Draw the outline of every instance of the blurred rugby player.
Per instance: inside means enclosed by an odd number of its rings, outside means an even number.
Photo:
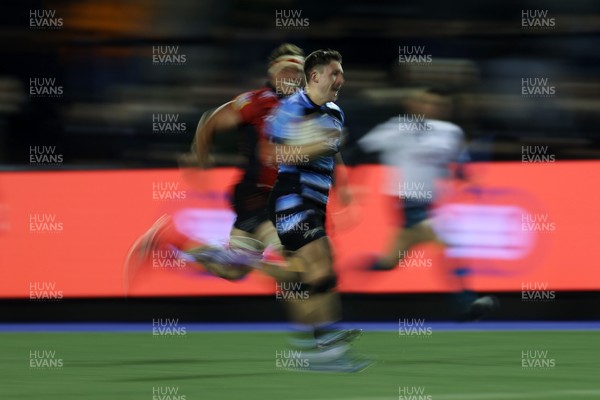
[[[340,296],[336,289],[337,281],[333,266],[332,249],[325,227],[326,208],[334,176],[334,165],[343,163],[339,152],[345,113],[334,103],[344,82],[344,72],[342,68],[342,57],[339,52],[332,50],[317,50],[306,58],[304,69],[307,83],[306,89],[286,98],[267,120],[266,130],[274,144],[278,170],[278,176],[270,199],[269,210],[271,220],[285,249],[292,252],[289,263],[303,265],[290,290],[308,294],[303,299],[290,303],[289,309],[290,317],[295,325],[295,331],[290,340],[290,345],[301,352],[309,362],[309,369],[319,371],[357,372],[372,364],[370,360],[352,355],[348,351],[349,343],[361,334],[360,330],[338,330],[334,324],[341,318]],[[336,184],[342,202],[348,203],[350,199],[344,177],[337,175]]]
[[[455,178],[465,179],[463,166],[469,158],[464,139],[464,133],[460,127],[448,121],[452,115],[453,105],[452,98],[444,88],[431,88],[423,90],[419,90],[412,94],[405,103],[406,113],[379,125],[365,135],[358,143],[361,148],[368,152],[380,151],[383,164],[396,167],[396,176],[391,181],[388,193],[394,200],[403,214],[404,226],[397,229],[386,254],[370,265],[370,270],[381,271],[392,270],[401,262],[411,247],[424,242],[434,242],[446,248],[448,245],[435,231],[432,225],[431,208],[437,198],[436,181],[450,175],[450,163],[457,163]],[[462,311],[470,319],[475,319],[497,307],[497,299],[487,296],[477,299],[474,293],[467,289],[469,269],[464,267],[451,268],[449,260],[445,258],[444,264],[462,289],[459,298]],[[398,178],[402,174],[401,185]]]
[[[132,264],[134,259],[140,260],[148,257],[153,248],[171,246],[192,256],[210,272],[227,280],[237,280],[246,275],[254,264],[259,262],[266,246],[270,246],[276,251],[280,250],[281,244],[267,213],[268,196],[278,173],[273,165],[265,165],[262,161],[265,157],[259,153],[268,149],[263,129],[266,116],[279,103],[282,98],[297,91],[304,83],[303,67],[304,63],[304,51],[293,44],[286,43],[279,46],[270,53],[268,71],[269,79],[263,88],[243,93],[231,101],[224,104],[211,113],[205,113],[199,122],[192,147],[193,158],[199,167],[206,168],[211,167],[210,149],[213,138],[220,132],[241,128],[243,136],[240,145],[240,153],[246,157],[246,163],[241,167],[244,171],[240,181],[235,184],[232,205],[236,218],[230,234],[230,241],[227,249],[209,246],[196,242],[177,230],[169,216],[163,216],[135,243],[129,253],[127,264]],[[272,264],[267,264],[264,272],[272,271],[272,275],[277,275],[278,268],[269,268]],[[130,275],[135,273],[135,268],[130,265]]]

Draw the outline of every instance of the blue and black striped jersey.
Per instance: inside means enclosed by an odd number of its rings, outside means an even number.
[[[298,182],[293,187],[293,192],[304,198],[310,199],[322,204],[327,204],[329,190],[332,184],[335,161],[335,155],[329,155],[303,160],[300,146],[322,140],[336,131],[340,133],[331,148],[338,151],[344,120],[344,115],[341,109],[333,102],[328,102],[320,106],[311,101],[305,92],[301,91],[283,100],[280,104],[266,120],[265,131],[273,143],[295,146],[299,154],[279,154],[283,162],[279,161],[278,174],[279,180],[284,174],[288,181]],[[294,158],[290,156],[296,156],[294,161],[286,164],[285,159]]]

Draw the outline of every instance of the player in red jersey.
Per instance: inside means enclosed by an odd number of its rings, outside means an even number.
[[[270,147],[263,131],[264,120],[271,110],[279,104],[281,98],[294,93],[303,85],[304,51],[293,44],[283,44],[273,50],[269,58],[268,81],[263,88],[243,93],[202,117],[197,128],[192,150],[197,166],[204,168],[210,167],[210,146],[215,135],[221,132],[241,127],[243,135],[240,144],[240,152],[248,159],[242,167],[244,171],[241,180],[235,185],[232,204],[236,217],[231,233],[227,251],[199,243],[179,232],[168,216],[161,217],[134,245],[130,250],[127,263],[128,269],[127,280],[131,281],[135,272],[132,261],[147,258],[152,249],[168,245],[191,255],[211,273],[230,280],[240,279],[250,271],[252,263],[258,265],[265,247],[269,246],[277,252],[281,250],[281,244],[267,211],[269,193],[277,176],[277,168],[265,163]],[[268,274],[278,278],[282,272],[272,263],[260,263],[261,267]]]
[[[278,105],[281,98],[294,93],[303,85],[304,52],[295,45],[283,44],[273,51],[269,59],[269,80],[265,87],[239,95],[233,100],[221,106],[203,122],[198,125],[194,149],[201,168],[210,165],[209,156],[210,143],[217,132],[241,126],[244,132],[240,147],[240,151],[247,159],[242,178],[235,186],[232,204],[236,217],[230,236],[229,250],[234,250],[226,253],[217,250],[213,252],[202,250],[193,252],[196,257],[219,275],[231,279],[237,279],[246,274],[250,267],[242,264],[252,264],[252,258],[258,261],[265,245],[280,250],[281,244],[273,225],[269,219],[267,209],[269,195],[277,176],[277,168],[273,165],[268,165],[263,161],[269,148],[268,140],[264,132],[265,119],[272,109]],[[239,264],[234,268],[229,268],[229,264]]]

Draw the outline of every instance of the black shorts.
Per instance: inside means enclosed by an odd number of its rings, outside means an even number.
[[[262,189],[251,183],[241,182],[235,186],[233,196],[231,203],[233,209],[236,214],[236,218],[234,223],[234,227],[248,233],[254,233],[258,226],[269,220],[268,211],[269,191]]]
[[[431,218],[431,201],[414,200],[404,199],[402,206],[403,215],[404,219],[404,228],[410,228],[426,220]]]
[[[277,231],[277,233],[282,244],[287,250],[295,251],[312,242],[322,237],[326,236],[325,226],[326,216],[326,205],[304,198],[299,194],[295,192],[295,188],[276,183],[269,202],[269,216]]]

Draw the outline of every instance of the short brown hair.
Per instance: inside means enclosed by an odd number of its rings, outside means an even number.
[[[279,46],[272,51],[268,58],[269,65],[278,58],[282,56],[299,56],[303,57],[305,53],[302,49],[297,46],[293,44],[288,43],[284,43]]]
[[[328,65],[331,61],[337,61],[342,63],[342,55],[337,51],[329,49],[325,50],[318,50],[313,52],[305,59],[304,68],[304,72],[307,78],[312,70],[318,67],[324,66]]]

